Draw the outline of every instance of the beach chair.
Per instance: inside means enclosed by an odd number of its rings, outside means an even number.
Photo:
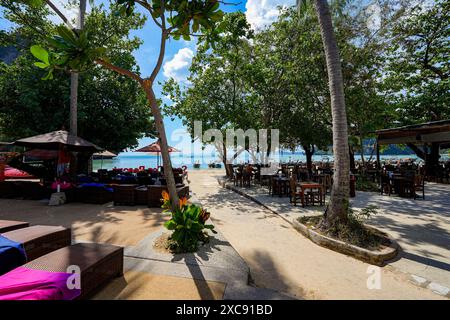
[[[1,234],[4,243],[5,243],[0,251],[0,274],[7,272],[24,263],[40,257],[50,252],[69,245],[71,244],[71,230],[60,226],[49,226],[37,225],[6,232]]]
[[[17,229],[24,228],[29,226],[29,224],[30,223],[21,221],[5,220],[0,220],[0,234],[3,233],[10,231],[16,230]]]
[[[123,275],[123,248],[111,245],[90,243],[79,243],[56,250],[15,269],[0,277],[0,300],[61,300],[84,299],[90,297],[112,279]],[[70,288],[67,283],[71,284]]]

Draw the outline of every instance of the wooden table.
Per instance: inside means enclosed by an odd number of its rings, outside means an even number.
[[[305,207],[306,199],[305,200],[305,195],[307,192],[307,190],[311,190],[309,191],[314,192],[314,190],[318,190],[319,194],[319,201],[320,205],[323,205],[324,200],[323,197],[323,187],[321,184],[313,182],[304,182],[299,184],[302,192],[302,206]],[[314,203],[314,197],[313,199],[313,205]]]
[[[408,184],[412,184],[415,181],[411,179],[411,178],[403,176],[395,175],[393,175],[391,179],[395,190],[400,197],[406,197],[407,194],[406,194],[405,190],[408,185]]]
[[[272,182],[276,181],[277,184],[278,182],[278,193],[279,197],[282,197],[284,195],[289,195],[289,193],[290,185],[289,187],[290,178],[284,177],[274,177],[272,180]],[[273,189],[273,186],[272,187]]]

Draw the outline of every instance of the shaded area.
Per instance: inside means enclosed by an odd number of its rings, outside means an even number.
[[[49,207],[45,202],[22,200],[0,199],[0,219],[9,220],[20,220],[30,222],[31,225],[39,224],[50,225],[61,225],[68,228],[72,228],[72,232],[74,240],[79,241],[85,241],[114,244],[124,246],[131,246],[135,245],[149,234],[162,227],[163,223],[170,217],[162,213],[162,209],[142,207],[113,206],[112,204],[96,205],[77,203],[72,203],[56,207]]]
[[[127,271],[123,277],[114,280],[92,299],[97,300],[125,299],[130,300],[189,300],[215,300],[222,299],[225,288],[225,284],[220,282],[208,281],[163,275],[150,274],[145,272]]]

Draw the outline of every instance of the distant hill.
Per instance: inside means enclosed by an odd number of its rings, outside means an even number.
[[[0,47],[0,60],[8,64],[10,64],[19,56],[19,52],[18,51],[15,47],[11,46],[6,46],[8,47]]]

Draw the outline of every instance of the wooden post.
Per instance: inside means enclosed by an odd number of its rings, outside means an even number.
[[[379,172],[381,168],[380,157],[380,149],[378,139],[377,140],[376,145],[376,149],[377,165],[377,169]]]

